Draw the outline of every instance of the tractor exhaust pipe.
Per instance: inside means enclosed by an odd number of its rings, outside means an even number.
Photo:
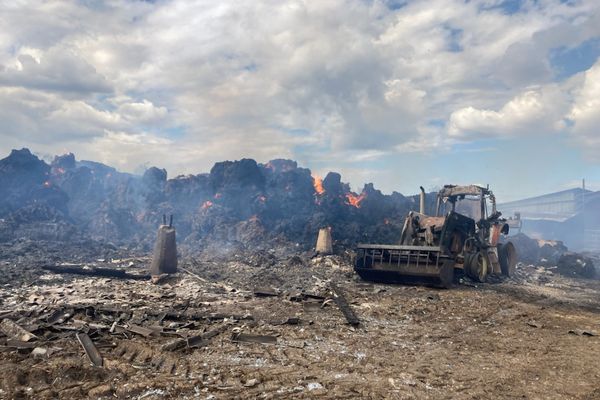
[[[421,191],[420,196],[420,208],[419,210],[420,214],[425,214],[425,190],[421,185],[420,188]]]

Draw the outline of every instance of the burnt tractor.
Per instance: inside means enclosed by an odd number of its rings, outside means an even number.
[[[514,275],[517,259],[516,251],[512,242],[500,243],[501,235],[507,235],[509,230],[507,222],[496,209],[496,201],[491,189],[474,185],[464,186],[446,185],[438,193],[433,217],[425,214],[425,190],[421,187],[419,212],[411,211],[406,217],[398,244],[358,244],[355,262],[355,271],[365,280],[389,283],[412,283],[450,287],[461,274],[465,275],[476,281],[485,282],[490,275],[509,276]]]

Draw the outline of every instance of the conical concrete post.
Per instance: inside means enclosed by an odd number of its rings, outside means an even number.
[[[151,268],[151,275],[155,276],[157,275],[173,273],[177,272],[177,260],[176,237],[176,233],[171,224],[167,225],[163,224],[158,228],[157,239],[155,244]]]
[[[331,231],[331,227],[327,227],[325,228],[320,228],[318,236],[316,246],[316,251],[318,254],[327,255],[333,254],[332,241]]]

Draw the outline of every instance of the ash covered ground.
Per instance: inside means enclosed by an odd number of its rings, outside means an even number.
[[[374,398],[457,399],[517,398],[600,399],[600,317],[600,281],[583,278],[590,270],[565,267],[566,248],[558,243],[542,243],[523,236],[514,238],[523,260],[513,278],[482,284],[464,281],[449,291],[415,286],[373,284],[362,281],[352,272],[351,249],[356,241],[396,242],[406,212],[416,207],[415,198],[394,194],[385,196],[368,184],[361,193],[353,193],[335,172],[321,180],[289,160],[276,160],[262,166],[251,160],[217,163],[210,173],[167,179],[165,170],[151,168],[141,177],[124,174],[106,166],[64,155],[47,164],[23,149],[0,161],[0,376],[0,398],[124,398],[147,399],[178,398]],[[152,283],[148,276],[152,245],[163,214],[175,214],[179,251],[179,272]],[[319,227],[333,226],[335,256],[316,256],[312,250]],[[344,297],[360,323],[349,324],[339,299]],[[90,338],[100,357],[88,356],[79,341]],[[600,264],[589,254],[587,260],[576,265]],[[88,271],[89,275],[66,273],[70,270]]]
[[[549,268],[519,264],[517,276],[497,283],[477,284],[466,282],[451,290],[367,283],[356,278],[347,255],[315,256],[283,247],[268,251],[241,249],[217,256],[209,252],[181,255],[179,272],[153,285],[151,281],[55,273],[42,269],[48,264],[66,267],[73,265],[126,270],[131,276],[146,274],[151,257],[122,248],[85,243],[52,250],[50,243],[30,243],[19,251],[2,248],[0,306],[0,318],[9,319],[36,336],[26,342],[0,337],[1,398],[218,398],[409,398],[422,399],[520,398],[593,399],[600,397],[598,358],[600,351],[600,281],[560,276]],[[358,326],[349,325],[334,299],[330,283],[334,282],[360,321]],[[102,358],[102,366],[93,366],[75,336],[83,331],[92,339]]]

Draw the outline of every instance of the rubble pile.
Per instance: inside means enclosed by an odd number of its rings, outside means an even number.
[[[566,276],[579,277],[592,278],[596,278],[596,269],[592,259],[580,254],[570,252],[566,252],[561,255],[557,263],[557,268],[559,273]]]
[[[574,277],[594,279],[597,275],[596,267],[591,257],[582,254],[571,252],[568,249],[561,241],[534,239],[522,233],[507,238],[515,245],[520,262],[527,265],[536,266],[539,268],[546,269],[551,272],[557,272],[562,275]]]
[[[152,249],[153,233],[163,214],[174,214],[178,232],[178,239],[184,247],[201,248],[216,243],[235,246],[239,243],[255,247],[278,241],[298,244],[305,249],[313,246],[320,228],[331,227],[335,246],[362,241],[395,242],[399,236],[405,213],[418,206],[415,197],[407,198],[398,193],[384,195],[370,184],[365,185],[360,193],[354,193],[337,172],[331,172],[323,179],[312,175],[310,170],[298,167],[296,162],[288,160],[273,160],[263,165],[249,159],[216,163],[209,173],[183,176],[167,179],[167,171],[152,166],[141,176],[123,173],[100,163],[76,160],[73,154],[57,156],[49,166],[26,149],[16,150],[0,162],[0,243],[19,238],[67,240],[82,236],[118,243],[135,243],[145,250]]]
[[[545,265],[555,265],[559,264],[560,260],[564,254],[568,252],[568,248],[560,241],[538,240],[539,252],[539,260],[540,264]]]
[[[519,260],[524,263],[533,264],[537,264],[540,260],[540,246],[538,240],[531,238],[523,233],[519,233],[511,236],[510,240],[514,245],[518,255]]]

